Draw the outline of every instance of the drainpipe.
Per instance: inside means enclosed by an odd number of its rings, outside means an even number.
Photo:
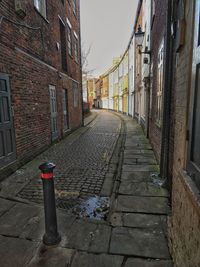
[[[81,105],[82,109],[81,114],[82,112],[81,117],[82,115],[81,123],[82,125],[80,126],[84,126],[84,109],[83,94],[83,84],[82,80],[83,76],[82,69],[82,59],[81,44],[81,32],[80,17],[80,0],[78,4],[79,8],[78,15],[79,25],[79,57],[80,67],[79,65],[80,69],[80,87],[81,91],[80,89],[81,97]]]
[[[164,182],[163,186],[168,188],[171,195],[171,190],[172,184],[171,177],[169,177],[169,164],[170,142],[170,136],[172,132],[173,129],[170,129],[172,116],[171,111],[171,101],[173,81],[173,40],[171,36],[171,31],[172,5],[173,1],[169,0],[168,1],[167,21],[166,48],[165,76],[164,87],[164,93],[163,116],[163,123],[162,132],[161,151],[160,170],[160,174],[161,178],[163,178],[165,182]]]

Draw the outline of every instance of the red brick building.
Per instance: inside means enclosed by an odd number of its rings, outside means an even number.
[[[167,1],[162,1],[156,0],[152,2],[151,27],[151,74],[153,77],[151,84],[150,91],[150,95],[149,120],[149,138],[156,154],[157,159],[160,160],[161,150],[162,123],[163,105],[164,80],[165,64],[164,65],[166,50],[166,34],[167,24],[166,26],[167,20]]]
[[[0,157],[1,179],[5,170],[12,171],[42,151],[54,141],[63,138],[66,133],[79,127],[82,123],[81,71],[80,48],[80,29],[79,0],[61,0],[57,1],[49,0],[37,0],[17,1],[2,0],[0,3]]]
[[[102,86],[102,79],[99,78],[99,80],[98,78],[95,84],[96,98],[97,99],[94,99],[95,108],[101,108],[102,106],[101,96]]]

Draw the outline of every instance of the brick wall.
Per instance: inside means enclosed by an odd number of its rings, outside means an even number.
[[[3,0],[0,4],[0,16],[6,17],[7,19],[3,19],[0,25],[0,73],[4,73],[9,75],[11,91],[11,100],[14,112],[14,123],[16,144],[17,156],[17,166],[21,162],[28,160],[51,144],[51,131],[50,108],[49,85],[53,85],[56,87],[58,115],[57,119],[58,123],[58,139],[64,138],[63,95],[63,89],[68,90],[68,109],[70,130],[75,129],[81,125],[82,121],[81,75],[80,63],[75,62],[73,55],[66,58],[68,69],[64,71],[61,65],[61,52],[57,45],[60,41],[60,33],[59,16],[66,23],[66,16],[70,21],[72,28],[77,34],[80,41],[80,34],[79,11],[77,17],[73,14],[72,7],[68,1],[64,1],[66,6],[63,6],[62,1],[55,1],[51,0],[47,1],[47,19],[44,19],[33,6],[33,1],[29,0],[23,5],[26,12],[26,17],[22,20],[15,12],[14,5],[14,1]],[[74,94],[72,86],[72,80],[79,82],[79,91],[78,93],[79,103],[78,107],[74,107]],[[33,30],[8,21],[8,18],[14,22],[40,28],[39,30]],[[79,44],[79,56],[80,54],[80,42]]]
[[[164,37],[165,41],[166,39],[166,33],[167,11],[167,1],[162,1],[156,0],[155,3],[155,15],[153,19],[151,27],[152,27],[151,34],[151,59],[153,66],[153,71],[152,98],[151,117],[149,121],[149,138],[155,152],[157,159],[160,160],[161,144],[161,127],[157,125],[156,120],[156,111],[157,81],[158,59],[158,53],[160,45]]]
[[[186,23],[185,44],[181,50],[177,55],[176,60],[175,85],[175,110],[174,133],[174,147],[173,166],[172,201],[172,213],[169,217],[169,232],[170,248],[176,267],[200,267],[200,209],[199,192],[194,184],[184,171],[186,169],[187,153],[187,146],[186,135],[188,116],[188,108],[190,100],[191,76],[191,72],[193,41],[193,1],[186,0],[185,3],[185,15]]]
[[[175,265],[175,267],[200,267],[200,214],[199,193],[196,189],[189,177],[188,177],[182,173],[174,173],[173,185],[173,189],[172,194],[173,194],[172,203],[172,215],[169,220],[169,242],[170,248]]]

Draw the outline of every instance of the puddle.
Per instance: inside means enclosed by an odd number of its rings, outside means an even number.
[[[81,218],[91,218],[99,220],[106,220],[109,212],[109,198],[107,197],[102,197],[94,196],[96,197],[91,197],[88,199],[82,201],[79,205],[74,207],[73,212],[73,213]]]

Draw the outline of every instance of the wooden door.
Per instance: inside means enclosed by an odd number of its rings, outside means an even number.
[[[64,89],[63,92],[63,113],[64,119],[63,117],[64,123],[64,131],[68,130],[69,129],[69,125],[68,110],[68,96],[67,92],[68,94],[67,90]]]
[[[52,141],[58,138],[58,134],[57,117],[57,106],[56,91],[56,87],[51,85],[49,87],[50,103],[51,119],[51,129]]]
[[[14,136],[14,133],[13,116],[11,110],[10,88],[8,75],[4,74],[0,74],[0,168],[5,166],[7,165],[16,159],[15,134]]]

